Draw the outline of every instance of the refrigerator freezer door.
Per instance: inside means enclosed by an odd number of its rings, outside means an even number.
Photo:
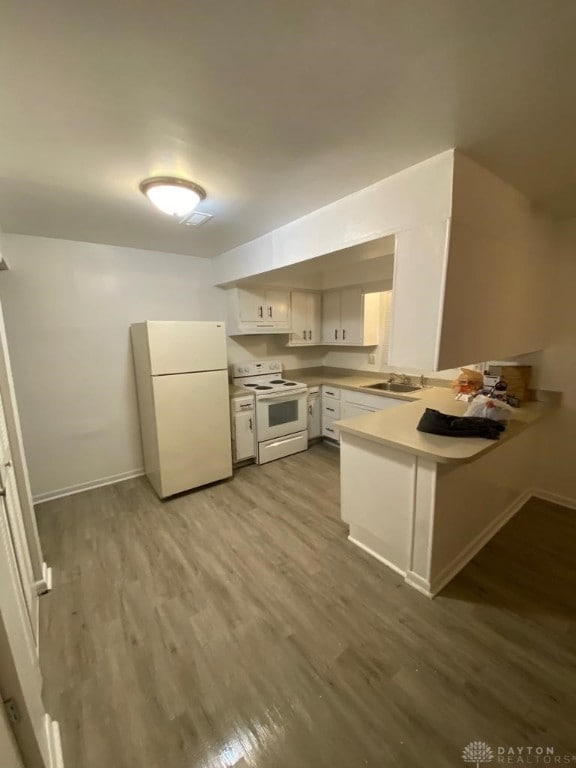
[[[227,369],[226,336],[224,322],[196,322],[188,321],[160,322],[148,321],[147,325],[151,375],[159,375],[216,370]]]
[[[168,376],[153,377],[153,389],[158,440],[160,475],[160,494],[162,498],[232,476],[230,413],[227,371],[211,371]]]

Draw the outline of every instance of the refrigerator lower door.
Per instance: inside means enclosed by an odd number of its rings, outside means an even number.
[[[210,371],[201,373],[182,374],[153,377],[153,390],[160,464],[160,497],[162,498],[231,476],[232,470],[229,391],[227,371]]]

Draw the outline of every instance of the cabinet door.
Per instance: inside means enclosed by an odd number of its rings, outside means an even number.
[[[266,300],[264,309],[265,313],[265,319],[273,321],[276,324],[289,325],[289,292],[285,291],[266,290]]]
[[[308,438],[311,439],[316,438],[321,436],[321,424],[320,401],[319,396],[308,399]]]
[[[256,322],[265,319],[266,314],[265,301],[263,293],[254,289],[248,289],[238,288],[238,313],[240,322]]]
[[[322,337],[322,298],[321,294],[312,293],[308,295],[308,344],[320,344]]]
[[[331,439],[337,442],[340,442],[340,435],[339,431],[334,424],[334,420],[322,420],[322,435]]]
[[[239,461],[250,458],[255,456],[254,412],[241,412],[234,415],[235,446],[234,447],[234,461]]]
[[[293,344],[301,344],[308,343],[309,329],[309,294],[302,292],[291,292],[291,316],[292,320],[291,324],[292,330],[290,341]]]
[[[323,297],[322,308],[322,342],[327,344],[340,343],[341,339],[340,306],[340,292],[326,292]]]
[[[361,289],[353,288],[341,290],[341,323],[342,343],[351,345],[363,343],[363,294]]]
[[[367,408],[359,406],[355,404],[344,402],[342,409],[342,414],[341,418],[344,419],[352,418],[370,413],[376,412],[376,409]]]

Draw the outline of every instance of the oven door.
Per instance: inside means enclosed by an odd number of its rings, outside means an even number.
[[[280,437],[302,431],[307,429],[307,394],[305,390],[299,393],[262,395],[256,398],[256,426],[258,442]]]

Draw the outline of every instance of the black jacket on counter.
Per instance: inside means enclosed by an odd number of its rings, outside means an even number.
[[[453,437],[481,437],[495,440],[499,438],[501,432],[505,430],[505,425],[491,419],[476,417],[462,417],[452,416],[433,409],[427,408],[421,418],[417,428],[421,432]]]

